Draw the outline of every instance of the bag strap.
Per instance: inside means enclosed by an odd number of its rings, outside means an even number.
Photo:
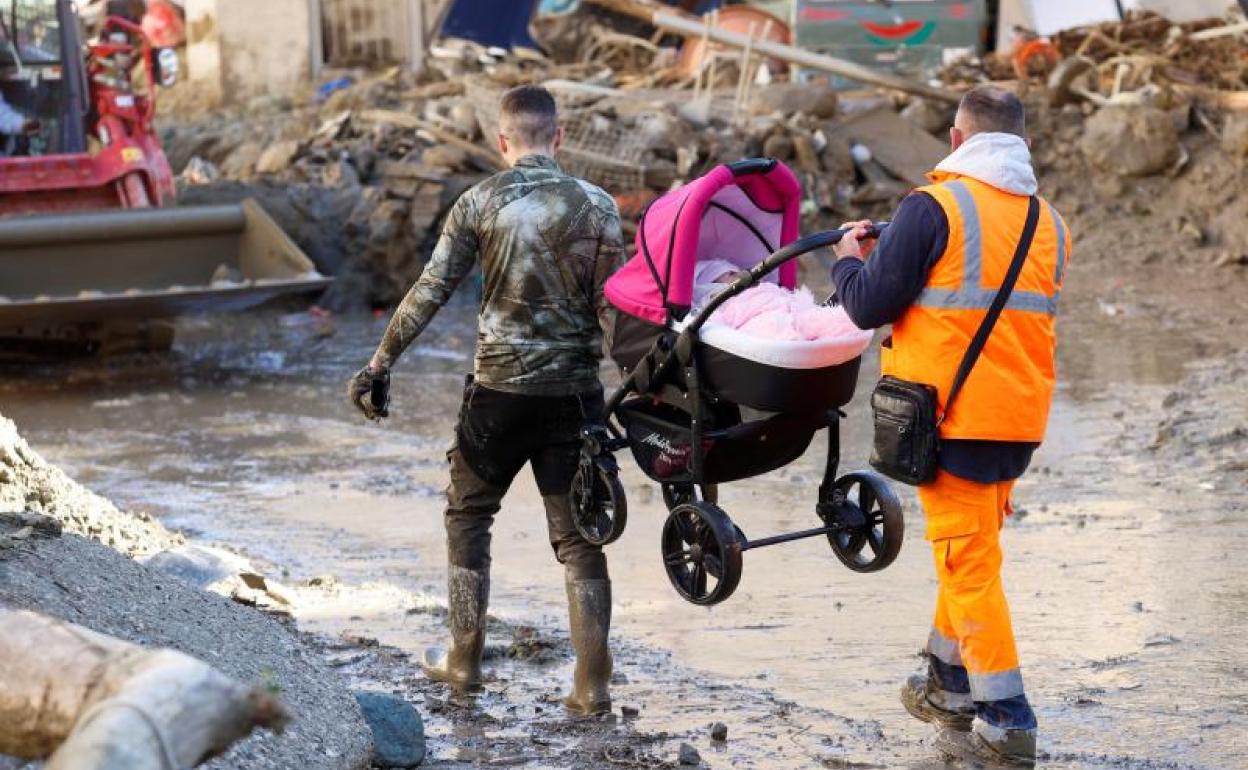
[[[1029,205],[1026,222],[1015,253],[1004,280],[996,294],[981,324],[975,334],[959,366],[942,414],[937,422],[937,426],[941,425],[946,419],[966,380],[969,376],[1013,290],[1033,241],[1039,217],[1039,201],[1034,195],[1029,198]]]

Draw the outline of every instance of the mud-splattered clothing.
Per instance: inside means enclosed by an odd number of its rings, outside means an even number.
[[[589,544],[575,529],[569,491],[579,461],[581,427],[587,422],[601,420],[604,406],[601,388],[567,396],[540,396],[502,392],[470,382],[465,387],[454,443],[447,456],[451,470],[445,521],[448,538],[449,564],[477,571],[490,569],[491,526],[513,481],[527,463],[530,467],[546,510],[549,541],[558,561],[565,566],[570,579],[604,579],[608,577],[606,560],[601,547]]]
[[[397,309],[378,350],[376,362],[391,367],[480,259],[483,285],[475,368],[476,382],[488,388],[516,393],[567,395],[598,388],[598,366],[601,355],[601,319],[607,308],[602,292],[603,283],[624,261],[618,209],[613,199],[598,187],[564,173],[553,159],[536,155],[521,159],[513,168],[490,177],[461,196],[449,214],[439,242],[425,270]]]

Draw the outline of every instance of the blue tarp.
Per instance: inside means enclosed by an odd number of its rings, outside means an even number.
[[[542,14],[559,14],[574,11],[579,5],[580,0],[541,0],[537,11]],[[702,14],[722,5],[722,0],[704,0],[692,9],[694,13]],[[678,5],[680,0],[661,0],[669,5]]]
[[[510,49],[515,47],[540,48],[528,33],[528,25],[539,4],[539,0],[453,0],[442,27],[442,35],[468,39],[484,45]],[[579,4],[578,0],[540,0],[543,13],[565,13],[574,10]],[[697,11],[704,12],[721,4],[719,0],[703,0]],[[663,0],[670,5],[677,5],[680,0]]]
[[[453,0],[443,24],[442,35],[468,39],[484,45],[508,49],[516,47],[538,49],[539,47],[529,34],[528,26],[539,0]]]

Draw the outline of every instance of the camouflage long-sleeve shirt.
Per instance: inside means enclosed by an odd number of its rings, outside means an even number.
[[[452,208],[431,259],[392,317],[373,361],[389,368],[416,338],[480,258],[483,281],[475,370],[477,382],[504,391],[561,395],[597,387],[602,343],[600,319],[605,317],[604,281],[624,262],[619,212],[613,199],[600,188],[564,173],[552,158],[536,155],[523,158],[511,169],[500,172],[465,192]]]

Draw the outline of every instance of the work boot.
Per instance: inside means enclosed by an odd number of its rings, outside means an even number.
[[[611,610],[611,582],[607,579],[569,579],[566,584],[569,605],[570,635],[576,659],[572,692],[563,701],[568,710],[585,715],[608,714],[612,709],[609,688],[613,665],[608,645]]]
[[[903,685],[900,692],[900,699],[907,712],[919,720],[963,732],[969,732],[972,728],[972,722],[975,715],[974,705],[969,693],[951,693],[933,687],[929,676],[914,674]]]
[[[450,565],[448,577],[448,623],[451,639],[450,647],[446,651],[434,647],[425,651],[421,664],[426,676],[461,690],[475,688],[481,684],[481,662],[486,636],[486,625],[489,590],[489,570],[474,570]]]
[[[948,758],[964,761],[974,767],[997,768],[1033,768],[1036,761],[1036,729],[1008,729],[996,727],[976,718],[969,733],[946,728],[938,734],[936,745],[938,750]]]

